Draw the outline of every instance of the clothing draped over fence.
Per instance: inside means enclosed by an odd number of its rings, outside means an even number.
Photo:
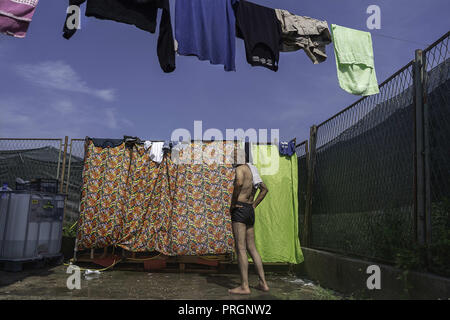
[[[298,184],[298,165],[296,155],[290,156],[280,156],[278,147],[274,145],[252,145],[252,156],[254,164],[257,167],[262,178],[269,191],[267,195],[255,210],[255,243],[263,262],[287,262],[297,264],[303,262],[304,258],[301,249],[298,234],[298,200],[297,196]]]
[[[130,147],[123,143],[117,147],[109,148],[96,147],[91,140],[87,140],[83,185],[77,241],[78,249],[100,248],[113,245],[135,252],[157,251],[166,255],[190,255],[223,254],[233,252],[234,245],[229,210],[233,190],[234,174],[232,164],[213,162],[218,155],[208,152],[208,148],[212,143],[193,144],[189,147],[201,148],[202,154],[212,160],[195,163],[175,163],[170,156],[165,156],[160,164],[151,160],[143,144],[134,144]],[[224,144],[223,151],[235,146],[220,142]],[[194,149],[193,154],[198,154],[199,149]]]

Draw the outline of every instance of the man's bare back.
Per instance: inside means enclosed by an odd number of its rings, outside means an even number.
[[[236,174],[241,176],[242,178],[242,186],[240,190],[240,192],[238,196],[237,201],[246,203],[253,204],[254,198],[256,191],[256,190],[253,185],[253,178],[252,173],[250,169],[247,165],[241,165],[236,168]]]

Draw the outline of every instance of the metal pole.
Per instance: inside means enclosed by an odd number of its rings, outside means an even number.
[[[70,182],[70,173],[71,165],[72,147],[72,143],[73,139],[72,138],[70,144],[69,159],[67,177],[66,187],[65,194],[66,192],[66,197],[64,197],[64,201],[63,218],[62,223],[64,223],[66,208],[68,200],[69,195],[68,191]]]
[[[413,74],[414,80],[414,86],[415,126],[415,202],[414,200],[415,209],[416,240],[419,245],[425,245],[425,213],[426,209],[425,200],[425,177],[424,150],[425,146],[424,139],[424,125],[423,102],[423,54],[422,50],[415,50],[414,70]]]
[[[306,166],[306,178],[308,183],[309,171],[310,164],[309,163],[309,158],[310,154],[308,146],[309,144],[308,140],[306,140],[305,143],[305,148]],[[304,220],[303,229],[304,227],[303,233],[305,232],[306,226],[305,220],[306,214],[306,198],[305,201],[305,208],[303,208],[304,212]],[[305,236],[303,236],[303,240],[305,240]],[[306,192],[304,196],[306,197]]]
[[[68,170],[67,175],[66,190],[66,194],[68,194],[68,192],[70,181],[70,177],[71,163],[72,151],[72,147],[73,139],[71,139],[70,146],[69,157]]]
[[[28,239],[29,226],[30,222],[30,215],[32,203],[32,198],[33,194],[30,193],[29,195],[27,213],[26,223],[25,234],[24,244],[22,252],[22,257],[20,258],[24,258],[25,257]],[[37,250],[37,246],[34,253],[36,257],[37,253],[38,254]],[[38,235],[38,247],[39,245],[39,233]],[[42,200],[42,195],[41,198]]]
[[[11,208],[11,198],[13,194],[12,192],[7,192],[9,193],[3,193],[2,196],[6,195],[8,196],[8,200],[6,208],[7,208],[6,212],[5,213],[5,223],[3,233],[3,239],[2,244],[0,247],[0,256],[2,256],[2,258],[5,254],[4,252],[6,244],[6,238],[8,230],[8,224],[9,216]]]
[[[68,140],[68,136],[65,136],[64,149],[63,159],[62,168],[61,178],[60,187],[60,193],[62,194],[63,192],[63,188],[65,172],[65,167],[67,152]]]
[[[77,254],[78,248],[77,250],[78,242],[78,237],[76,237],[75,240],[74,252],[73,261],[76,262],[77,260]]]
[[[309,247],[310,245],[312,226],[312,202],[314,175],[314,170],[316,158],[316,148],[317,132],[317,128],[314,124],[310,130],[310,144],[309,157],[307,158],[308,168],[308,174],[307,191],[305,209],[303,240],[304,247]]]
[[[308,173],[309,167],[309,162],[308,164],[309,155],[309,151],[308,142],[306,139],[305,144],[305,155],[307,160],[306,163],[306,169]]]
[[[60,164],[61,160],[61,155],[62,143],[62,139],[59,139],[59,146],[58,163],[57,168],[56,179],[60,178],[59,177],[59,173],[61,162]]]
[[[424,129],[424,162],[425,172],[424,170],[425,178],[425,229],[426,241],[427,245],[431,245],[432,241],[431,215],[432,211],[431,206],[431,184],[430,149],[430,144],[429,137],[430,133],[429,116],[429,108],[427,96],[427,83],[428,79],[427,66],[427,59],[426,52],[423,52],[423,60],[421,76],[422,78],[423,109]]]

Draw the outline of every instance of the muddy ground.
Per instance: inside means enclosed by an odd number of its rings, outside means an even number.
[[[228,289],[237,286],[239,282],[239,274],[209,274],[187,273],[155,273],[132,271],[109,270],[87,278],[82,270],[81,277],[81,289],[68,290],[66,283],[69,274],[65,273],[67,266],[61,265],[52,268],[28,270],[16,273],[0,271],[0,300],[21,299],[149,299],[193,299],[197,300],[210,299],[262,299],[327,300],[344,299],[341,295],[322,288],[307,280],[298,278],[287,273],[266,273],[268,284],[271,290],[267,293],[257,290],[254,286],[258,283],[257,275],[250,273],[250,284],[252,292],[250,296],[234,296],[228,294]]]

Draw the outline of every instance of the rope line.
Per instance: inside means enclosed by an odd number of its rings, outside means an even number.
[[[427,47],[430,45],[422,43],[410,40],[409,40],[398,38],[391,36],[381,34],[373,33],[371,34],[375,36],[387,38],[399,41],[407,42],[416,44]]]

